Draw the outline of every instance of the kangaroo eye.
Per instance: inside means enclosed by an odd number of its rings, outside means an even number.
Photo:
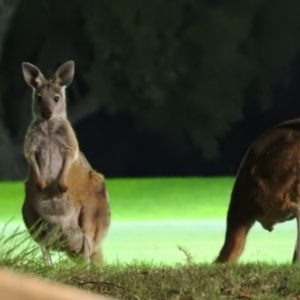
[[[54,99],[55,102],[58,102],[59,98],[58,96],[55,96]]]
[[[42,96],[41,95],[37,95],[36,98],[37,101],[40,102],[42,101]]]

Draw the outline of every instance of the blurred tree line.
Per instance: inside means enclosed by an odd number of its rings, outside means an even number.
[[[27,61],[35,64],[50,77],[58,65],[70,59],[75,60],[76,66],[75,80],[68,90],[69,106],[69,116],[74,126],[97,112],[104,112],[106,116],[128,116],[141,133],[151,132],[156,134],[173,149],[188,156],[192,153],[202,161],[219,161],[221,143],[230,152],[225,138],[232,128],[250,111],[256,113],[270,110],[274,102],[274,87],[284,87],[290,83],[291,67],[299,56],[300,44],[300,2],[293,0],[253,0],[249,1],[223,0],[111,0],[0,0],[0,179],[22,179],[27,175],[22,149],[24,136],[31,117],[30,97],[31,92],[24,82],[21,70],[21,62]],[[122,149],[117,152],[111,148],[112,153],[122,161]],[[93,139],[93,135],[85,134]]]

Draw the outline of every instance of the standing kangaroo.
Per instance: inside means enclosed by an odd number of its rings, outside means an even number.
[[[300,258],[300,119],[296,119],[280,124],[263,135],[254,142],[246,154],[240,166],[231,196],[231,200],[227,214],[227,224],[225,242],[216,260],[220,263],[237,261],[241,255],[243,251],[247,235],[256,220],[261,224],[263,228],[271,232],[276,224],[297,218],[297,239],[292,262],[299,262]]]
[[[29,127],[25,138],[24,153],[29,165],[28,177],[25,183],[25,198],[22,210],[24,222],[34,240],[40,244],[44,261],[47,266],[52,264],[49,248],[58,251],[64,251],[69,257],[83,256],[87,262],[102,264],[102,255],[99,245],[106,234],[110,221],[110,212],[104,177],[92,169],[85,157],[79,150],[78,142],[74,131],[67,117],[66,109],[65,88],[72,82],[74,74],[74,61],[69,61],[58,68],[52,80],[46,80],[38,68],[31,64],[24,62],[22,66],[25,81],[33,90],[33,121]],[[51,240],[51,244],[45,242]]]

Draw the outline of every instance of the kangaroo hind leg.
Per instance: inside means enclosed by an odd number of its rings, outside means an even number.
[[[292,263],[299,263],[300,261],[300,182],[297,180],[294,185],[293,188],[291,195],[291,201],[288,202],[288,210],[296,217],[297,227],[297,235],[295,247],[293,256],[292,261]]]
[[[293,202],[290,202],[290,207],[291,211],[293,211],[296,217],[297,225],[297,237],[294,252],[293,256],[292,263],[299,263],[300,261],[300,205],[297,204]]]
[[[255,219],[251,213],[252,210],[245,207],[245,205],[241,205],[240,202],[235,202],[239,199],[231,199],[233,200],[230,204],[227,215],[227,225],[225,239],[223,246],[215,262],[220,263],[232,262],[236,262],[239,258],[243,252],[247,236],[249,231],[253,225],[255,221]]]

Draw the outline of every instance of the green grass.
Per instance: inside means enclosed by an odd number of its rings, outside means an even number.
[[[284,299],[299,300],[300,296],[299,282],[300,278],[300,265],[258,263],[217,265],[213,264],[196,264],[188,251],[181,249],[185,257],[185,262],[171,266],[164,264],[157,264],[140,261],[134,261],[129,264],[114,263],[102,268],[92,266],[88,267],[80,262],[76,262],[62,259],[52,267],[44,266],[41,260],[36,259],[37,248],[29,244],[23,252],[16,251],[16,247],[20,247],[19,238],[24,244],[24,234],[6,239],[1,239],[0,266],[5,266],[20,272],[40,276],[61,283],[70,285],[99,294],[103,294],[126,300],[137,299],[170,300],[227,299],[244,299],[279,300]]]
[[[184,261],[184,256],[178,251],[177,244],[190,251],[196,262],[210,262],[216,257],[223,243],[225,232],[225,222],[227,209],[234,180],[233,178],[172,178],[160,179],[115,179],[107,180],[112,214],[112,222],[103,244],[104,257],[109,264],[118,261],[122,263],[129,263],[135,259],[151,262],[173,264]],[[241,262],[262,261],[283,263],[290,262],[296,235],[296,226],[294,220],[276,226],[274,231],[270,233],[262,229],[260,224],[256,224],[250,232],[247,242],[246,249],[241,258]],[[4,233],[7,237],[19,224],[24,229],[21,214],[21,206],[24,198],[23,183],[0,183],[0,222],[5,223],[12,219]]]
[[[109,193],[113,221],[143,221],[150,220],[154,221],[165,220],[207,220],[224,218],[224,211],[226,212],[233,183],[233,178],[170,178],[166,179],[159,178],[155,179],[113,179],[107,180],[107,185]],[[0,210],[0,221],[7,220],[14,216],[16,222],[21,220],[20,210],[24,197],[23,183],[12,183],[6,182],[0,184],[0,205],[3,209]]]
[[[197,259],[211,260],[212,252],[207,248],[201,249],[201,241],[206,239],[211,246],[219,249],[220,245],[214,245],[209,241],[211,232],[204,230],[207,224],[201,221],[220,220],[224,222],[231,189],[233,178],[174,178],[160,179],[115,179],[107,180],[112,216],[112,224],[103,245],[104,254],[107,261],[112,262],[118,260],[122,262],[129,262],[135,258],[157,262],[174,263],[183,260],[183,256],[177,250],[177,243],[192,250],[202,249],[196,255]],[[24,197],[24,190],[23,183],[18,182],[10,183],[0,183],[0,222],[5,223],[12,219],[6,231],[6,236],[16,227],[10,224],[22,224],[21,209]],[[209,227],[217,226],[221,230],[220,221],[215,224],[208,222]],[[218,240],[221,244],[223,236]]]
[[[173,178],[163,179],[159,178],[153,179],[108,180],[108,187],[111,199],[111,205],[114,219],[118,221],[173,220],[207,220],[224,218],[224,209],[226,212],[233,183],[233,178],[186,178]]]
[[[0,265],[9,267],[18,271],[38,275],[56,281],[72,285],[98,293],[107,294],[123,299],[180,299],[184,300],[201,299],[300,299],[300,266],[290,266],[296,235],[296,224],[292,221],[277,225],[271,234],[256,224],[250,232],[244,252],[239,265],[211,265],[211,261],[216,257],[224,241],[226,213],[234,178],[172,178],[170,179],[141,179],[107,180],[112,214],[112,224],[102,246],[107,265],[104,269],[93,268],[89,269],[84,266],[65,259],[61,254],[56,255],[55,265],[50,268],[43,265],[39,247],[29,239],[26,231],[20,232],[24,228],[21,215],[21,207],[24,196],[23,183],[0,183],[0,221],[2,225],[12,219],[0,236]]]

